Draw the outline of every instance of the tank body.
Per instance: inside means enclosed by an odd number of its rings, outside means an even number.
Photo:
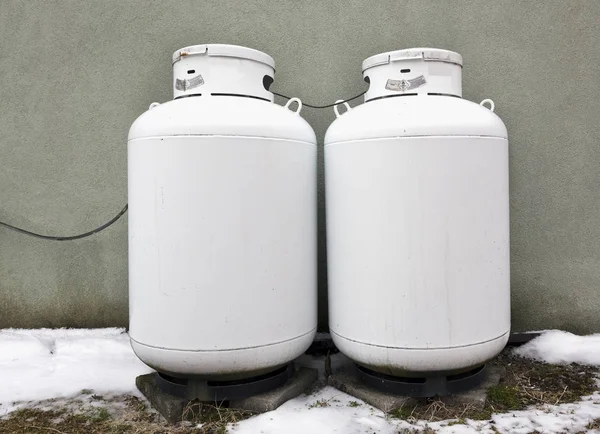
[[[290,362],[304,352],[312,342],[316,329],[316,142],[312,128],[294,111],[274,104],[268,88],[274,72],[272,59],[263,53],[241,47],[220,45],[186,47],[174,54],[174,74],[175,100],[154,106],[136,120],[130,129],[128,145],[130,331],[132,348],[143,362],[162,373],[178,377],[201,377],[213,379],[237,379],[266,373]]]
[[[363,73],[370,86],[363,104],[341,115],[328,129],[325,140],[325,162],[330,331],[337,348],[357,363],[384,374],[399,376],[429,376],[435,373],[456,373],[477,367],[498,354],[507,343],[510,326],[508,143],[506,129],[500,118],[487,108],[460,98],[462,58],[456,53],[432,49],[411,49],[374,56],[363,63]]]

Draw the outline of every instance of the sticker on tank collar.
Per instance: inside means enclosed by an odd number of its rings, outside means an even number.
[[[198,75],[190,79],[176,79],[175,88],[180,91],[184,91],[193,89],[204,84],[204,81],[202,75]]]
[[[402,79],[400,80],[388,79],[385,87],[387,90],[405,92],[409,90],[415,89],[424,85],[428,82],[422,74],[421,76],[411,79]]]

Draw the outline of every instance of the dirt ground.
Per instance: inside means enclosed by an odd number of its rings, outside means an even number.
[[[185,433],[210,434],[225,434],[229,423],[235,423],[253,415],[249,412],[209,405],[191,403],[182,421],[174,425],[169,425],[141,399],[133,396],[99,396],[90,391],[82,391],[82,396],[71,400],[52,400],[34,404],[35,408],[23,408],[0,420],[0,433],[13,434],[43,433],[48,434],[102,433],[117,434],[181,434]],[[493,414],[547,404],[553,405],[577,401],[582,396],[591,394],[596,388],[597,368],[575,364],[567,365],[551,365],[522,358],[511,354],[511,350],[507,349],[491,363],[506,367],[507,375],[500,384],[489,389],[487,403],[484,409],[464,405],[450,406],[437,399],[423,400],[420,404],[395,410],[389,416],[410,421],[417,420],[435,421],[455,419],[457,423],[463,423],[466,419],[487,420]],[[588,429],[600,429],[600,419],[589,424]]]

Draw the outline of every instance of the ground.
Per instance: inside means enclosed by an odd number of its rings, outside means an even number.
[[[213,433],[217,434],[280,433],[292,434],[321,433],[471,433],[600,433],[600,384],[597,379],[600,362],[600,335],[581,337],[562,332],[549,332],[517,350],[508,348],[492,362],[506,367],[507,375],[503,382],[488,391],[488,403],[484,409],[446,405],[437,399],[425,400],[420,405],[399,409],[388,415],[344,393],[320,383],[308,394],[289,401],[275,411],[259,415],[218,406],[192,404],[181,424],[167,425],[150,407],[134,386],[135,376],[149,371],[135,356],[129,347],[127,335],[120,329],[97,330],[0,330],[0,433],[113,433],[117,434],[134,433]],[[306,357],[300,363],[320,368],[321,374],[325,374],[325,357]],[[349,362],[338,354],[333,360],[332,369]]]

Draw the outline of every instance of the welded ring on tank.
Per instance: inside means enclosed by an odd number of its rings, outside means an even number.
[[[429,397],[450,395],[460,393],[476,387],[482,383],[485,379],[487,372],[484,364],[468,371],[457,374],[425,377],[396,377],[380,373],[361,366],[357,365],[358,376],[364,384],[382,392],[390,394],[425,398]]]
[[[156,382],[159,388],[164,392],[171,395],[190,400],[195,399],[205,402],[224,402],[237,399],[242,399],[272,390],[285,384],[293,375],[295,370],[293,364],[290,364],[268,373],[244,379],[220,381],[189,379],[173,377],[159,372],[156,373]]]

